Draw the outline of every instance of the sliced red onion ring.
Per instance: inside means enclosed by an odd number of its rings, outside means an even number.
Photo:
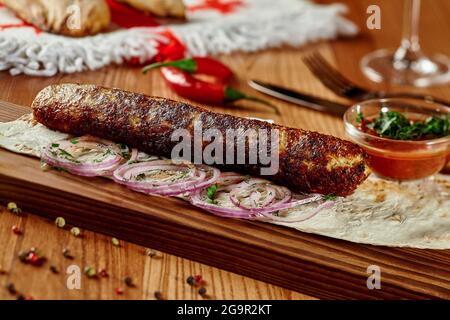
[[[249,176],[242,175],[234,172],[222,172],[219,179],[218,178],[217,184],[223,186],[234,184],[241,182],[244,180],[249,178]]]
[[[276,221],[291,222],[290,219],[278,218],[270,213],[291,208],[322,199],[321,195],[312,195],[308,196],[295,194],[291,199],[291,194],[289,190],[283,187],[274,185],[268,185],[266,180],[260,179],[255,179],[246,182],[245,184],[241,183],[222,187],[217,189],[214,200],[217,203],[211,203],[211,199],[208,199],[206,190],[198,190],[191,195],[190,202],[194,205],[203,209],[217,216],[235,218],[255,220],[271,220]],[[236,205],[236,200],[233,200],[232,194],[242,191],[249,186],[261,183],[270,190],[277,193],[277,200],[272,199],[272,203],[268,205],[264,202],[262,207],[248,208]],[[316,211],[308,215],[311,217],[324,208],[319,206]],[[306,220],[308,217],[305,216],[299,221],[300,217],[292,221],[293,222]]]
[[[283,204],[288,203],[291,198],[291,193],[287,188],[271,184],[269,181],[257,178],[250,178],[236,185],[230,193],[230,199],[236,206],[258,214],[263,213],[268,213],[280,210],[283,208]],[[263,194],[267,195],[264,200]]]
[[[203,165],[196,165],[181,163],[175,163],[170,160],[157,160],[140,163],[126,164],[116,169],[113,174],[113,178],[116,182],[124,185],[135,191],[151,194],[172,196],[179,195],[199,189],[207,187],[213,184],[218,180],[220,173],[218,169]]]
[[[252,220],[257,219],[257,216],[249,211],[235,206],[234,204],[230,202],[230,207],[223,206],[216,204],[212,203],[208,203],[204,197],[205,189],[201,190],[196,190],[192,195],[191,193],[190,201],[193,205],[203,209],[218,216],[224,217],[235,218],[248,219]],[[219,193],[224,192],[225,194],[224,199],[229,198],[229,191],[225,188],[220,188],[216,191],[216,195],[221,194]]]
[[[52,143],[44,148],[41,156],[41,160],[52,166],[63,168],[72,173],[77,175],[88,176],[102,176],[109,175],[114,169],[118,167],[123,159],[122,154],[123,149],[113,142],[88,136],[68,139]]]
[[[130,164],[142,162],[146,162],[158,160],[163,159],[161,158],[156,156],[148,155],[147,153],[141,152],[134,148],[132,150],[131,148],[131,153],[130,158],[127,163]]]

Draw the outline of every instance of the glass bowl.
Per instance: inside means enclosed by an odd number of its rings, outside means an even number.
[[[433,115],[450,115],[450,107],[428,101],[404,98],[390,98],[388,99],[375,99],[358,103],[349,108],[344,115],[344,122],[347,135],[367,152],[370,157],[370,166],[373,172],[381,177],[399,180],[412,180],[424,178],[432,175],[443,169],[450,157],[450,136],[435,139],[414,141],[410,140],[397,140],[376,136],[362,131],[357,121],[358,114],[361,112],[365,119],[370,120],[378,116],[380,112],[397,111],[405,115],[408,119],[423,120]]]

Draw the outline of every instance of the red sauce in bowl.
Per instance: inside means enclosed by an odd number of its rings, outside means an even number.
[[[370,156],[370,165],[372,170],[380,176],[393,179],[404,180],[413,180],[423,178],[435,174],[445,167],[449,157],[448,150],[432,150],[425,145],[404,143],[404,140],[385,139],[374,139],[367,145],[361,145]],[[380,137],[376,131],[367,127],[368,121],[364,121],[359,127],[360,130],[375,137]],[[422,141],[426,142],[428,140],[422,139],[408,141]]]
[[[398,180],[412,180],[424,178],[437,173],[444,168],[450,157],[450,135],[445,134],[446,123],[439,120],[450,114],[450,107],[427,101],[404,98],[390,98],[386,99],[374,99],[357,103],[348,109],[344,116],[345,129],[348,136],[365,150],[369,156],[369,163],[373,172],[382,177]]]
[[[440,171],[447,164],[447,153],[426,154],[420,155],[416,155],[412,153],[408,156],[401,156],[394,153],[374,151],[363,147],[370,156],[370,167],[374,172],[383,177],[402,180],[411,180],[423,178],[434,174]]]

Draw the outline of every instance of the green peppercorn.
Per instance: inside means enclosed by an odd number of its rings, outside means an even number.
[[[22,211],[17,205],[17,204],[13,202],[9,202],[7,205],[7,210],[12,213],[16,214],[20,214]]]
[[[97,273],[96,269],[92,267],[88,266],[87,265],[84,269],[84,272],[87,277],[90,278],[96,277]]]
[[[27,259],[29,252],[27,251],[22,251],[20,252],[19,252],[18,256],[20,261],[25,263],[27,260]]]
[[[55,225],[59,228],[64,228],[64,227],[66,224],[66,222],[64,218],[62,217],[57,217],[55,220]]]
[[[10,211],[14,210],[18,208],[16,203],[13,202],[9,202],[7,205],[7,210]]]
[[[118,239],[113,237],[111,240],[112,244],[117,247],[121,246],[120,245],[119,241]]]
[[[77,227],[72,227],[70,231],[73,236],[78,237],[81,233],[80,229]]]

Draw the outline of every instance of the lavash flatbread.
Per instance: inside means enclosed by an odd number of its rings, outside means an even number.
[[[276,222],[277,224],[296,229],[301,231],[359,243],[388,246],[436,249],[450,249],[450,176],[437,175],[431,178],[417,181],[400,183],[381,179],[371,176],[350,196],[337,198],[333,207],[322,211],[311,219],[301,222],[294,223]],[[41,148],[55,141],[67,138],[67,134],[53,131],[32,120],[31,113],[9,123],[0,123],[0,146],[11,151],[39,157]],[[292,218],[306,210],[312,210],[313,206],[306,205],[294,210],[290,210],[287,217]]]

